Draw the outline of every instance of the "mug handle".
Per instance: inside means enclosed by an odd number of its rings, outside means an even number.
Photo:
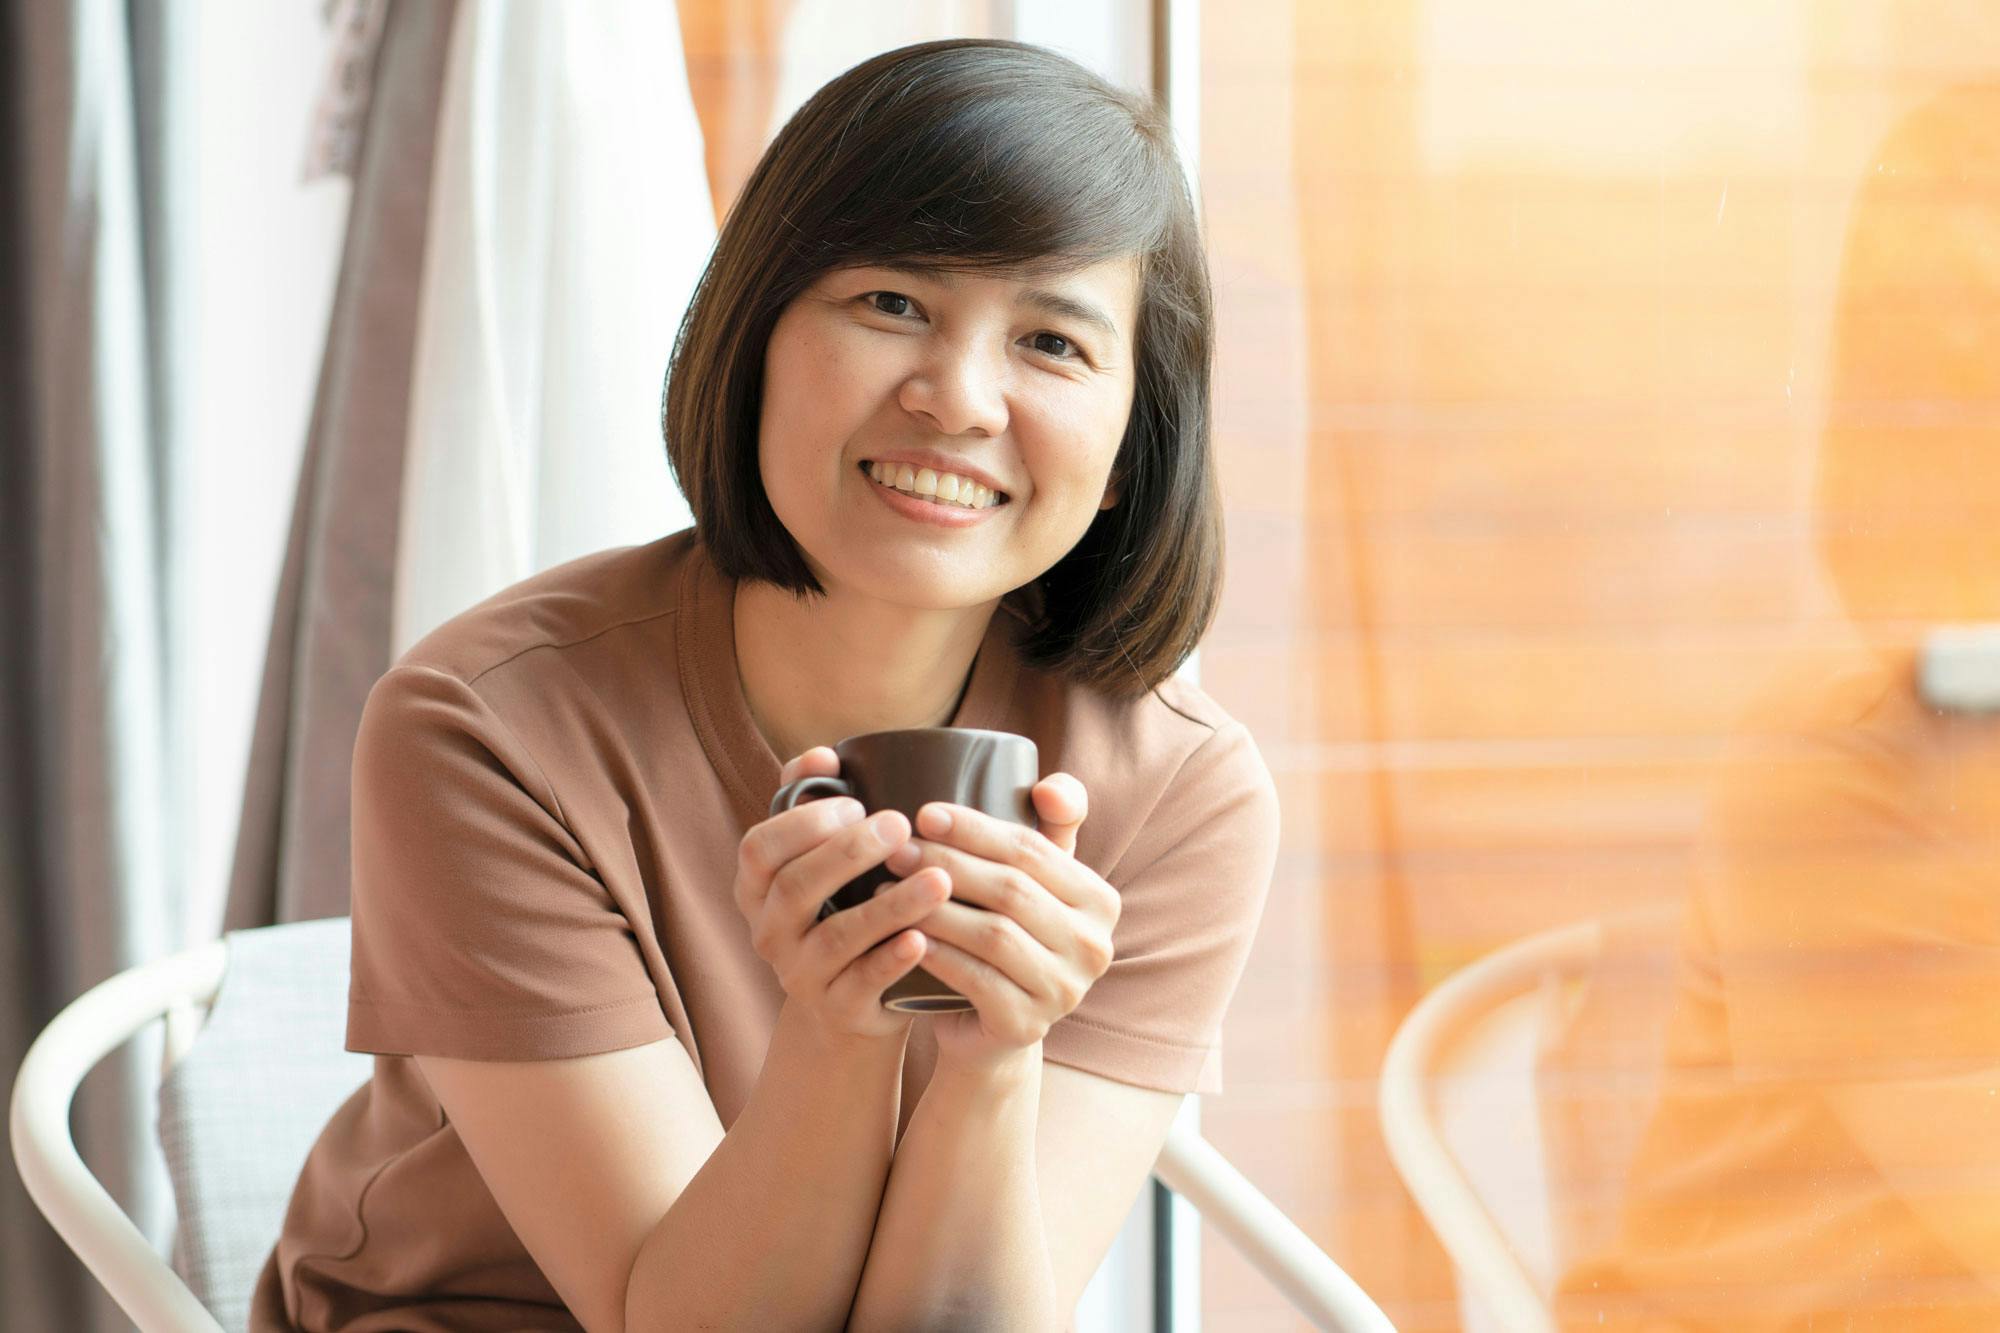
[[[855,796],[850,784],[838,777],[816,775],[797,779],[779,788],[772,799],[770,813],[775,816],[808,801],[838,796]],[[823,921],[837,910],[831,897],[820,904],[814,923]]]
[[[845,780],[838,777],[816,775],[797,779],[779,788],[771,802],[770,813],[773,817],[806,801],[838,796],[854,796],[853,790]]]

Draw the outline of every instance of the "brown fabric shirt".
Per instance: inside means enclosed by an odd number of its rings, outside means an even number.
[[[745,1107],[785,995],[731,897],[739,839],[767,815],[782,764],[752,722],[735,667],[733,590],[688,529],[649,544],[599,552],[537,574],[461,614],[412,647],[371,690],[353,753],[352,954],[347,1049],[376,1054],[374,1074],[332,1117],[309,1154],[254,1296],[251,1330],[507,1330],[579,1327],[510,1228],[410,1055],[522,1061],[574,1057],[673,1037],[685,1046],[726,1129]],[[1026,615],[1012,596],[995,612],[951,726],[1015,731],[1038,743],[1043,771],[1077,775],[1091,798],[1076,852],[1122,894],[1114,962],[1078,1007],[1045,1035],[1044,1058],[1136,1085],[1175,1091],[1220,1092],[1219,1028],[1253,942],[1277,853],[1278,809],[1273,783],[1248,731],[1178,678],[1122,703],[1026,667],[1015,648]],[[912,1024],[903,1073],[902,1118],[906,1126],[936,1061],[928,1022]]]

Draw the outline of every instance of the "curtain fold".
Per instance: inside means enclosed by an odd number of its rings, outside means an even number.
[[[0,537],[7,558],[0,570],[0,816],[0,890],[9,922],[0,943],[0,1065],[14,1070],[37,1032],[67,1000],[124,968],[182,947],[181,832],[187,821],[183,758],[170,715],[169,641],[176,589],[172,571],[173,399],[154,378],[174,354],[155,345],[176,324],[173,234],[168,231],[171,146],[185,130],[166,94],[177,83],[162,25],[114,0],[80,0],[68,6],[9,6],[0,21],[0,135],[10,189],[0,261],[6,378],[0,385]],[[146,1147],[159,1036],[147,1032],[107,1059],[81,1085],[73,1122],[80,1151],[110,1192],[157,1245],[172,1233],[172,1206],[165,1173]],[[11,1159],[0,1183],[0,1330],[116,1329],[130,1326],[77,1264],[28,1199]]]
[[[349,761],[366,692],[390,663],[390,604],[437,117],[455,2],[390,4],[378,50],[373,89],[356,165],[343,257],[275,605],[252,738],[224,925],[225,931],[345,914],[348,900]]]
[[[650,540],[692,521],[667,467],[658,429],[659,392],[674,333],[714,239],[714,220],[674,8],[635,0],[577,8],[494,0],[475,6],[390,4],[355,178],[346,249],[272,625],[225,919],[226,930],[345,914],[348,909],[349,772],[353,741],[369,688],[397,656],[441,621],[539,570],[594,550]]]
[[[657,415],[662,379],[679,321],[715,239],[713,213],[675,9],[656,0],[601,0],[587,8],[489,0],[465,9],[454,31],[438,129],[406,451],[394,597],[392,658],[450,616],[541,569],[607,547],[645,542],[693,521],[666,465]]]
[[[357,154],[342,259],[266,646],[224,919],[228,931],[348,911],[348,772],[362,702],[395,655],[437,621],[538,569],[601,547],[648,540],[688,522],[657,435],[660,387],[674,330],[713,241],[714,223],[674,9],[630,0],[594,9],[497,3],[463,26],[464,70],[448,79],[454,34],[474,6],[388,0]],[[188,249],[192,60],[175,8],[83,0],[0,9],[0,176],[12,194],[0,214],[0,822],[0,1065],[11,1071],[61,1005],[120,970],[186,947],[193,731],[174,670],[186,599],[186,401],[191,398]],[[174,1226],[170,1189],[153,1140],[160,1036],[149,1032],[100,1065],[79,1090],[75,1131],[85,1160],[164,1255]],[[130,1328],[28,1200],[10,1159],[0,1178],[0,1333]],[[487,413],[470,439],[458,438],[465,402]],[[440,116],[454,106],[458,136],[440,147]]]

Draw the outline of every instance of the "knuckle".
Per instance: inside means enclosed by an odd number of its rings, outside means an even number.
[[[1095,933],[1088,933],[1083,937],[1085,961],[1095,975],[1100,976],[1107,970],[1114,957],[1114,946],[1108,936]]]
[[[738,866],[741,873],[750,878],[759,878],[768,873],[769,867],[765,865],[764,838],[753,831],[740,841],[738,852]]]
[[[1015,935],[1019,928],[1010,918],[996,913],[987,913],[986,918],[979,923],[979,935],[989,952],[1009,947],[1015,942]]]
[[[788,910],[794,910],[803,905],[810,888],[804,881],[806,877],[796,868],[796,863],[792,863],[779,871],[771,880],[770,898]]]
[[[1024,873],[1013,871],[1003,875],[998,893],[1002,908],[1011,916],[1018,918],[1030,911],[1038,888]]]
[[[1020,884],[1010,875],[1003,874],[994,880],[988,892],[990,901],[986,904],[992,913],[1011,917],[1019,915],[1025,906],[1025,899]]]

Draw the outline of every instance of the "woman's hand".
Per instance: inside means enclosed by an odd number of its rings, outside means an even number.
[[[1074,776],[1059,773],[1043,779],[1030,791],[1040,830],[1035,830],[958,805],[934,801],[918,810],[919,834],[885,859],[890,871],[913,878],[937,866],[949,874],[952,898],[918,922],[930,941],[924,968],[974,1002],[974,1010],[933,1016],[940,1061],[966,1069],[997,1069],[1041,1041],[1052,1024],[1073,1011],[1113,959],[1112,932],[1121,910],[1118,894],[1105,880],[1074,857],[1076,832],[1087,812],[1087,792]]]
[[[905,1033],[912,1016],[882,1007],[882,991],[920,962],[924,937],[909,928],[946,900],[951,888],[943,872],[926,869],[879,889],[869,902],[816,921],[821,904],[847,883],[907,843],[910,822],[898,811],[882,811],[864,821],[861,803],[849,797],[810,800],[752,826],[740,842],[734,898],[750,927],[755,951],[772,965],[791,1001],[804,1006],[827,1037],[841,1040],[891,1038]],[[781,769],[780,784],[808,775],[837,776],[838,758],[830,747],[820,746],[790,760]]]

